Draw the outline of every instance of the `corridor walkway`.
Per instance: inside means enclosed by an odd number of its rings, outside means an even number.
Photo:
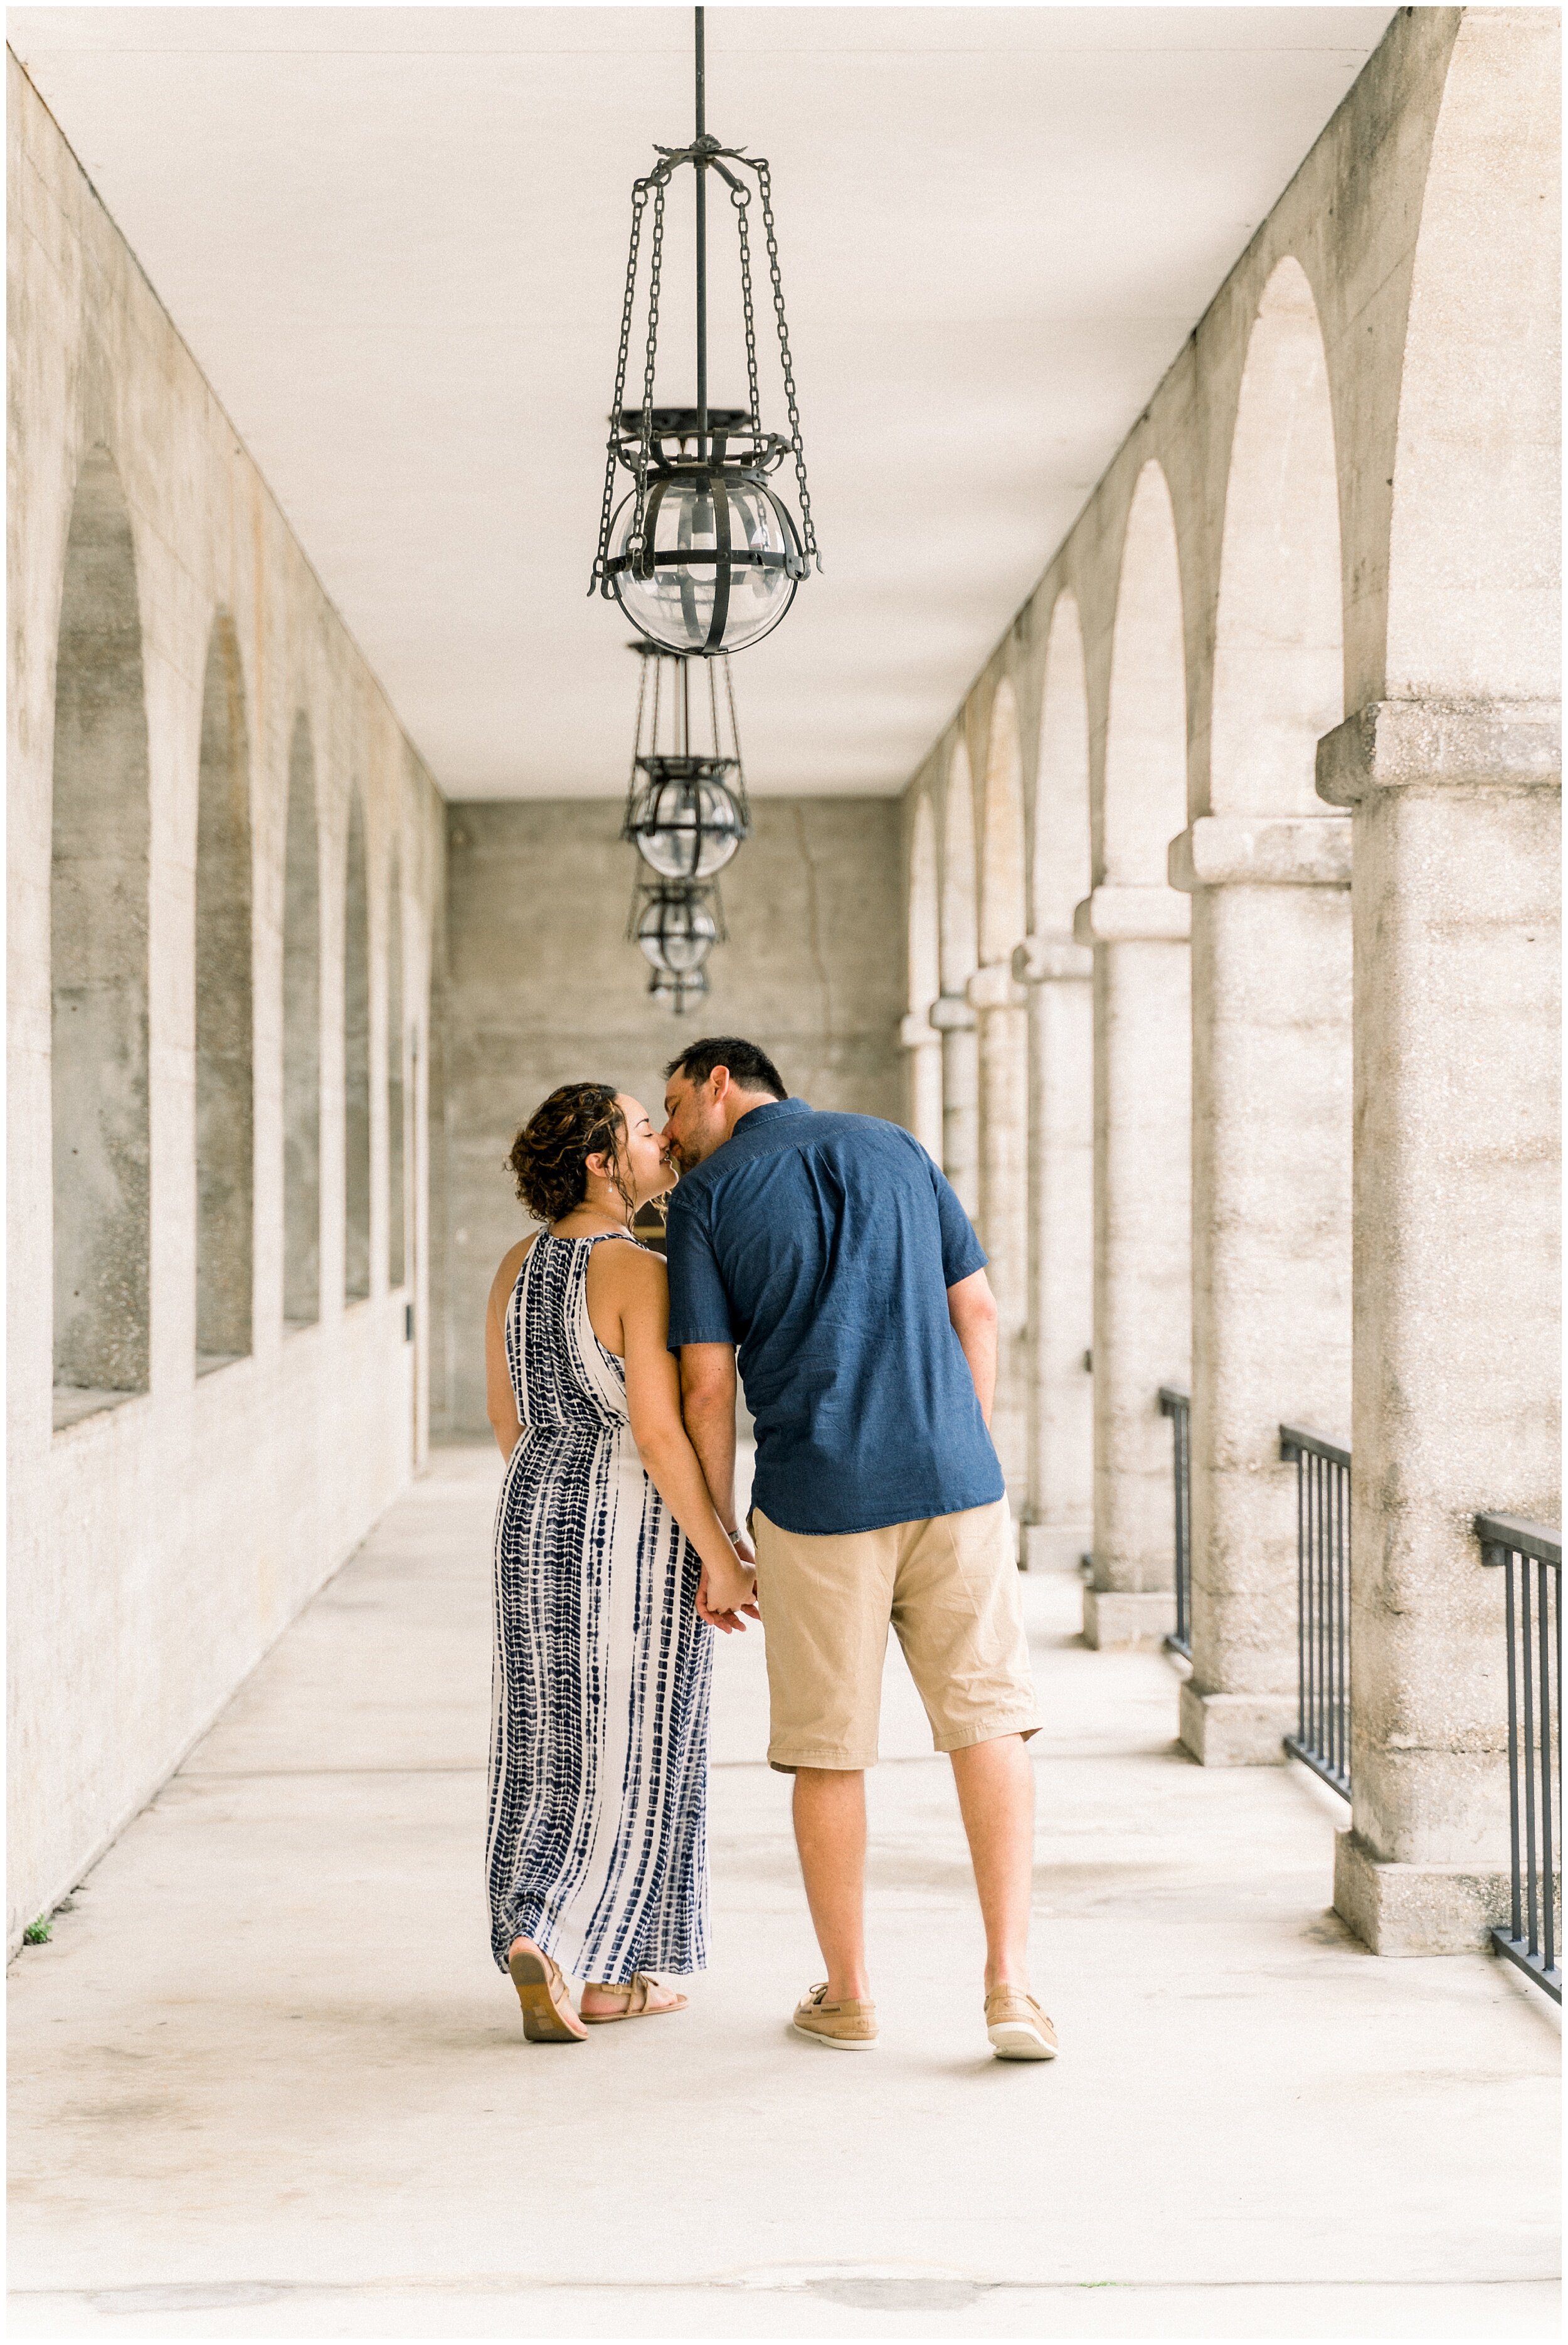
[[[13,1975],[14,2333],[32,2337],[1522,2337],[1556,2333],[1555,2015],[1504,1966],[1482,1957],[1379,1962],[1327,1913],[1333,1802],[1294,1771],[1202,1771],[1174,1745],[1175,1679],[1161,1655],[1088,1652],[1078,1640],[1076,1579],[1025,1580],[1049,1727],[1039,1738],[1038,1970],[1066,2050],[1055,2066],[1004,2067],[986,2058],[976,1986],[978,1945],[948,1768],[934,1759],[902,1665],[890,1667],[884,1766],[874,1779],[874,1940],[885,2044],[872,2059],[832,2059],[784,2032],[793,1999],[818,1974],[787,1836],[787,1784],[763,1765],[761,1638],[720,1651],[714,1788],[715,1964],[681,2021],[604,2031],[579,2051],[525,2046],[510,1987],[489,1966],[479,1876],[489,1670],[486,1563],[496,1459],[447,1451],[278,1646]]]

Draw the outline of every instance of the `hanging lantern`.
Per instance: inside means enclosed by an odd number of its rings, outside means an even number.
[[[656,149],[663,160],[633,187],[632,234],[597,554],[589,590],[617,600],[627,616],[652,645],[684,656],[713,657],[751,646],[779,624],[814,559],[819,567],[779,268],[768,162],[724,147],[706,133],[703,9],[695,12],[696,135],[689,147]],[[677,169],[689,163],[694,171],[696,226],[696,406],[658,407],[654,401],[665,192]],[[746,409],[711,409],[708,399],[706,198],[708,171],[715,171],[728,188],[737,227],[748,387]],[[748,222],[754,192],[759,194],[789,425],[787,437],[762,427]],[[642,405],[622,403],[637,293],[642,232],[650,204],[652,214]],[[800,524],[767,478],[792,455],[799,494]],[[631,474],[631,490],[616,506],[617,466]]]
[[[706,997],[711,984],[706,968],[701,968],[688,975],[678,977],[656,970],[650,979],[649,992],[653,998],[666,1003],[676,1015],[682,1015],[696,1002]]]
[[[634,898],[630,932],[658,977],[689,980],[701,969],[710,949],[726,935],[715,885],[663,881],[640,886]]]
[[[651,645],[640,645],[643,664],[633,756],[622,834],[661,878],[689,882],[711,878],[728,863],[751,829],[727,658],[723,663],[724,693],[718,693],[717,662],[706,665],[706,689],[698,681],[694,711],[691,659],[657,653]]]

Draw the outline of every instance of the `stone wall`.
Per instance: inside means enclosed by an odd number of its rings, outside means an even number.
[[[429,959],[445,852],[436,789],[209,388],[30,84],[9,58],[8,1304],[11,1937],[67,1889],[167,1775],[251,1666],[404,1486],[422,1442]],[[285,897],[303,911],[294,942],[310,965],[307,1099],[288,1136],[310,1226],[286,1283]],[[351,1068],[369,1118],[345,1157],[345,856],[357,824],[366,877]],[[290,743],[309,737],[309,824],[289,823]],[[369,1165],[354,1195],[369,1256],[346,1261],[348,1172]],[[401,1148],[388,1129],[388,1098],[407,1101]],[[389,1000],[388,967],[400,969],[400,1016]]]
[[[740,1032],[770,1050],[791,1090],[816,1105],[903,1120],[902,1077],[895,1040],[904,980],[897,801],[771,797],[755,807],[755,832],[722,878],[731,942],[713,951],[710,997],[680,1020],[646,996],[647,964],[624,935],[637,857],[619,838],[620,807],[609,802],[460,804],[448,808],[449,898],[440,985],[440,1097],[434,1110],[447,1253],[435,1265],[436,1427],[484,1435],[481,1315],[499,1258],[528,1226],[502,1162],[517,1126],[558,1083],[598,1078],[629,1090],[659,1114],[664,1064],[683,1042],[710,1032]]]

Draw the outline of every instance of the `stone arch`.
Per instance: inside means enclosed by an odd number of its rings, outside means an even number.
[[[1323,811],[1315,788],[1316,744],[1343,716],[1343,623],[1338,486],[1333,420],[1323,343],[1310,287],[1299,261],[1286,256],[1266,284],[1248,346],[1231,448],[1219,570],[1210,736],[1209,806],[1216,816],[1244,811],[1314,816]]]
[[[408,1106],[404,932],[400,858],[394,848],[389,874],[386,969],[387,1000],[388,1284],[394,1291],[406,1284],[408,1250]]]
[[[1080,618],[1076,596],[1064,591],[1054,604],[1047,642],[1036,800],[1032,887],[1033,927],[1049,937],[1063,939],[1070,935],[1075,909],[1091,888],[1089,730],[1087,684]]]
[[[923,793],[916,807],[910,860],[907,950],[911,1125],[914,1132],[935,1160],[941,1161],[943,1147],[941,1059],[931,1039],[930,1015],[941,990],[941,944],[938,865],[935,816],[930,797]]]
[[[940,959],[943,993],[961,996],[977,963],[977,942],[975,830],[972,780],[966,747],[959,738],[950,755],[945,792],[940,918]]]
[[[1029,1131],[1027,1162],[1030,1323],[1027,1439],[1029,1560],[1075,1564],[1091,1540],[1093,1445],[1092,1384],[1085,1365],[1093,1345],[1094,1183],[1093,1100],[1094,1034],[1089,952],[1073,940],[1074,913],[1091,889],[1089,728],[1085,661],[1077,603],[1071,592],[1062,592],[1052,607],[1045,650],[1030,891],[1033,936],[1017,961],[1029,978]]]
[[[1216,611],[1206,806],[1171,857],[1172,874],[1191,891],[1192,1086],[1192,1365],[1189,1455],[1190,1677],[1181,1691],[1183,1737],[1198,1757],[1223,1763],[1271,1763],[1292,1721],[1297,1663],[1297,1519],[1294,1474],[1279,1459],[1278,1425],[1295,1409],[1309,1424],[1347,1425],[1351,1402],[1351,965],[1349,822],[1330,814],[1315,793],[1317,742],[1342,718],[1345,676],[1339,493],[1330,394],[1318,314],[1305,271],[1287,256],[1265,285],[1247,346],[1229,454]]]
[[[285,1223],[284,1313],[287,1325],[298,1326],[314,1324],[320,1317],[321,922],[319,819],[313,746],[308,720],[302,712],[296,716],[290,746],[285,853],[283,980],[284,1215]]]
[[[1553,699],[1559,689],[1560,280],[1557,105],[1559,22],[1550,11],[1472,9],[1462,13],[1449,65],[1425,185],[1407,321],[1392,487],[1384,694],[1389,699]]]
[[[150,1369],[150,1171],[148,990],[150,805],[148,745],[136,556],[129,511],[113,459],[101,446],[86,455],[79,472],[66,544],[56,676],[51,876],[52,1101],[55,1422],[64,1424],[148,1387]]]
[[[1126,527],[1114,624],[1106,746],[1100,855],[1101,877],[1117,887],[1166,885],[1168,845],[1186,823],[1186,683],[1180,574],[1172,502],[1162,468],[1151,458],[1138,474]]]
[[[252,1348],[254,1142],[252,850],[248,743],[239,651],[232,622],[220,613],[210,632],[205,677],[199,747],[195,903],[195,1054],[197,1188],[197,1369],[200,1375]]]
[[[361,1300],[370,1293],[371,1132],[369,902],[365,822],[360,793],[350,790],[344,882],[343,966],[344,1168],[345,1229],[344,1290],[346,1300]]]
[[[1002,679],[993,702],[986,772],[981,867],[980,959],[983,964],[1007,962],[1027,927],[1027,879],[1022,761],[1017,699],[1010,679]]]

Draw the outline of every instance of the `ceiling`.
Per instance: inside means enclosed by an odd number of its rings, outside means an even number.
[[[691,129],[691,15],[684,7],[15,8],[7,35],[268,479],[325,584],[449,797],[607,796],[623,787],[637,679],[624,620],[584,592],[597,530],[632,178]],[[894,793],[908,780],[1227,273],[1355,77],[1393,13],[1386,7],[726,6],[707,11],[709,128],[770,158],[814,513],[825,563],[776,634],[734,663],[749,779],[759,791]],[[689,195],[671,197],[660,395],[692,396]],[[732,401],[739,388],[726,207],[715,206],[713,398]]]

